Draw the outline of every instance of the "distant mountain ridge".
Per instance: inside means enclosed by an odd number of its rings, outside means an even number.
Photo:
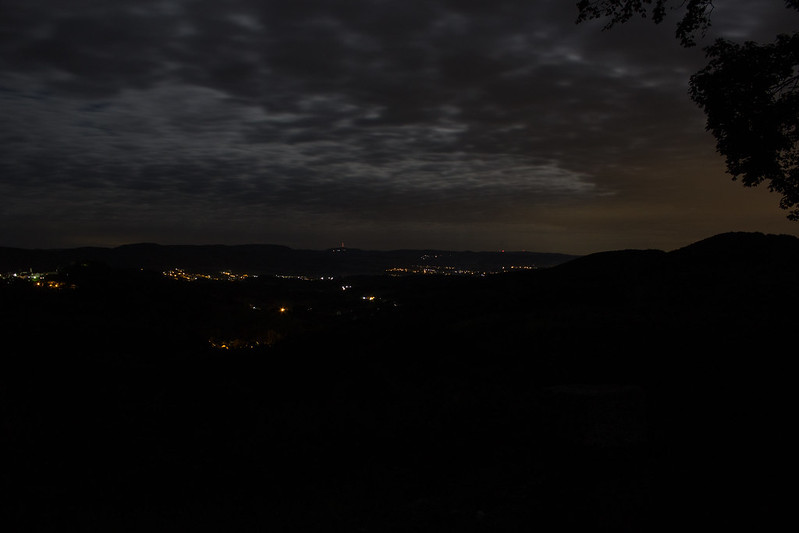
[[[34,250],[0,247],[0,272],[31,270],[40,272],[51,271],[78,262],[100,262],[116,268],[140,268],[159,271],[172,268],[180,268],[198,271],[218,271],[226,269],[256,274],[317,275],[364,275],[385,273],[386,269],[419,266],[442,267],[491,271],[514,266],[549,267],[569,261],[578,256],[552,253],[518,252],[486,252],[423,250],[372,251],[348,248],[336,248],[325,250],[304,250],[269,244],[233,245],[162,245],[151,243],[139,243],[110,248],[90,247],[50,250]]]
[[[799,237],[782,234],[765,234],[757,232],[729,232],[713,236],[669,252],[653,249],[640,250],[634,249],[600,252],[580,257],[559,266],[558,271],[599,275],[603,273],[611,273],[622,274],[634,272],[652,272],[664,270],[707,269],[714,271],[747,268],[789,269],[799,267]]]
[[[335,248],[324,250],[293,249],[287,246],[266,244],[234,245],[162,245],[151,243],[128,244],[113,248],[85,247],[66,249],[40,250],[0,247],[0,272],[31,270],[39,272],[50,271],[79,262],[100,262],[116,268],[140,268],[159,271],[171,268],[181,268],[202,271],[230,270],[258,274],[317,275],[371,275],[385,273],[387,269],[425,266],[454,268],[477,271],[495,271],[514,266],[524,266],[542,268],[557,267],[558,272],[595,278],[610,275],[617,277],[650,274],[665,270],[729,269],[735,265],[740,269],[749,269],[764,274],[773,269],[789,270],[799,265],[799,238],[790,235],[753,232],[730,232],[716,235],[669,252],[653,249],[634,249],[600,252],[582,256],[555,253],[416,250],[373,251],[350,248]]]

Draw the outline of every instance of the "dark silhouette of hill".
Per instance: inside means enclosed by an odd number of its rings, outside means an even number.
[[[566,262],[558,267],[557,273],[558,277],[571,277],[575,281],[580,280],[584,282],[609,282],[613,280],[626,285],[633,283],[640,282],[640,278],[645,278],[664,268],[667,253],[660,250],[620,250],[595,253]]]
[[[755,232],[729,232],[710,237],[674,251],[674,255],[715,260],[736,257],[754,257],[763,260],[778,260],[796,258],[799,251],[799,240],[795,236],[785,235],[766,234]]]
[[[799,239],[789,235],[769,235],[760,233],[732,232],[717,235],[670,252],[659,250],[624,250],[595,253],[566,262],[559,268],[570,275],[585,276],[603,276],[609,274],[636,274],[668,269],[686,269],[696,271],[715,269],[723,271],[749,267],[780,271],[792,268],[799,259]]]
[[[176,282],[149,271],[84,261],[61,270],[77,288],[53,291],[19,281],[0,285],[2,454],[4,458],[5,523],[24,522],[28,530],[139,531],[329,531],[333,529],[376,531],[513,531],[528,530],[673,531],[689,523],[705,530],[733,526],[772,530],[794,511],[780,481],[792,479],[793,359],[798,290],[796,237],[726,233],[674,251],[630,250],[595,254],[544,269],[480,277],[432,276],[353,276],[345,279],[305,281],[264,276],[240,282]],[[226,350],[210,346],[209,338],[265,341],[256,347]]]
[[[673,263],[679,263],[683,268],[696,270],[700,268],[709,269],[716,269],[720,272],[737,272],[741,275],[746,275],[754,281],[761,276],[780,276],[788,274],[790,270],[795,269],[799,258],[799,238],[787,235],[766,235],[759,233],[739,233],[722,234],[703,240],[670,253]]]

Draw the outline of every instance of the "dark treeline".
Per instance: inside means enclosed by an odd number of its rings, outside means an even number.
[[[790,510],[780,487],[789,470],[793,388],[791,368],[797,310],[799,245],[794,237],[728,233],[677,251],[623,251],[591,255],[550,269],[485,277],[365,276],[314,282],[263,277],[239,282],[176,282],[154,273],[89,264],[65,269],[76,289],[48,290],[17,281],[0,288],[4,348],[0,368],[6,520],[21,524],[17,531],[498,531],[547,530],[670,531],[688,525],[715,529],[732,523],[767,529]],[[241,339],[243,349],[218,349],[209,340]]]

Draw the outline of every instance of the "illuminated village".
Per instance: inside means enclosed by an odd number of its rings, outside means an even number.
[[[251,350],[268,349],[293,335],[320,327],[335,328],[338,323],[349,323],[371,317],[396,312],[405,305],[404,296],[398,291],[390,288],[391,280],[434,277],[471,278],[535,269],[532,265],[499,266],[490,270],[438,264],[415,264],[386,268],[383,276],[367,276],[356,281],[338,276],[294,273],[264,275],[227,269],[214,272],[183,268],[169,268],[153,274],[163,280],[202,286],[211,291],[220,291],[228,299],[227,286],[235,294],[242,294],[247,296],[237,296],[232,308],[207,335],[207,346],[214,350]],[[82,282],[79,276],[71,275],[68,268],[39,273],[29,269],[0,274],[0,281],[8,285],[28,286],[43,290],[77,290]],[[420,258],[423,262],[433,263],[438,258],[425,255]],[[122,271],[111,270],[110,278],[128,275]]]

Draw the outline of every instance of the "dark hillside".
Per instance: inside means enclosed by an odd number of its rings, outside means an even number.
[[[4,349],[0,363],[4,457],[14,457],[3,477],[8,518],[28,524],[29,531],[201,531],[510,531],[535,530],[674,531],[689,523],[704,530],[736,525],[769,530],[791,511],[779,481],[790,475],[794,386],[791,379],[798,287],[795,238],[731,233],[671,252],[631,250],[591,255],[548,269],[478,277],[436,276],[367,276],[311,281],[263,277],[237,281],[177,282],[151,272],[87,262],[61,271],[76,288],[48,289],[12,279],[0,287]]]
[[[689,260],[714,263],[718,264],[731,261],[740,261],[752,263],[774,264],[783,266],[791,262],[799,260],[799,239],[793,236],[756,233],[734,232],[717,235],[671,252],[671,255],[680,257],[684,260]]]
[[[564,275],[568,275],[583,279],[590,277],[597,279],[612,276],[619,277],[645,275],[653,270],[657,270],[662,266],[666,253],[660,250],[623,250],[617,251],[601,252],[574,259],[561,265],[556,269]]]

